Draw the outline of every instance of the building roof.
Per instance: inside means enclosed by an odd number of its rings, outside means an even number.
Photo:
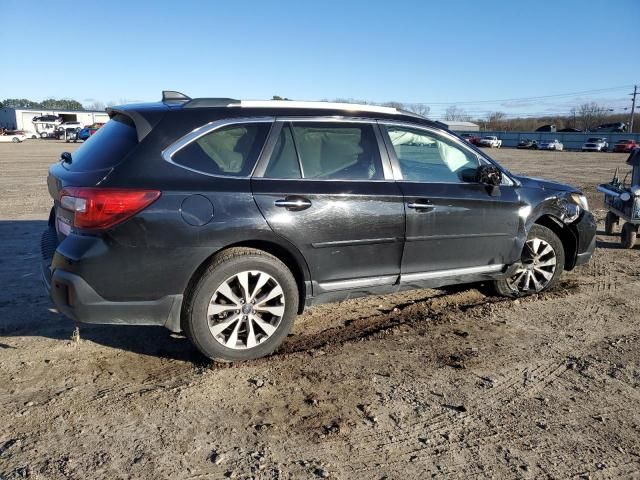
[[[443,123],[450,126],[453,125],[460,127],[466,126],[471,127],[479,127],[479,125],[475,123],[466,121],[457,121],[441,120],[441,123]]]

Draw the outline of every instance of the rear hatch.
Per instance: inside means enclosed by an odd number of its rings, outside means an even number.
[[[59,242],[70,233],[73,220],[73,213],[60,207],[60,197],[63,189],[69,187],[90,187],[99,186],[106,179],[113,168],[123,161],[126,157],[138,144],[138,137],[134,123],[128,116],[118,113],[68,157],[50,167],[47,182],[49,192],[54,201],[54,206],[50,221],[50,227],[55,228]]]

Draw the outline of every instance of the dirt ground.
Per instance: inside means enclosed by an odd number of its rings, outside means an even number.
[[[52,141],[32,140],[20,145],[0,144],[0,478],[87,479],[330,478],[334,479],[515,478],[640,478],[640,246],[631,251],[618,249],[619,239],[598,233],[598,248],[590,264],[564,275],[561,287],[554,292],[514,301],[484,295],[483,289],[466,287],[444,290],[427,290],[316,307],[302,315],[282,349],[270,358],[229,366],[213,365],[201,357],[184,338],[173,338],[162,328],[103,326],[80,326],[79,337],[73,335],[74,325],[56,312],[45,295],[39,276],[39,239],[51,204],[45,185],[46,168],[68,145]],[[609,180],[616,166],[624,167],[626,155],[503,150],[491,153],[513,171],[572,183],[584,188],[601,225],[605,213],[594,184]]]

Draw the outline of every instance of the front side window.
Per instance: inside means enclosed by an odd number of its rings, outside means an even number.
[[[256,123],[236,124],[214,130],[190,143],[172,156],[172,160],[177,164],[205,173],[224,176],[248,176],[253,168],[270,129],[271,123],[265,122]]]
[[[474,154],[462,148],[450,140],[428,132],[403,127],[387,126],[387,130],[397,158],[399,163],[403,178],[408,181],[442,183],[457,183],[474,181],[479,162],[478,157]]]

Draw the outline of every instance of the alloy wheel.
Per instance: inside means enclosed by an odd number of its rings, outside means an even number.
[[[224,346],[231,349],[247,349],[255,347],[263,342],[275,333],[285,313],[285,298],[283,290],[277,280],[267,273],[255,270],[241,272],[230,277],[219,286],[213,295],[208,306],[207,317],[210,332],[215,339]]]
[[[538,292],[542,291],[551,281],[556,270],[557,262],[557,256],[555,251],[549,243],[539,238],[534,238],[527,241],[524,248],[521,260],[521,264],[515,272],[507,281],[509,286],[512,290],[525,293]]]

